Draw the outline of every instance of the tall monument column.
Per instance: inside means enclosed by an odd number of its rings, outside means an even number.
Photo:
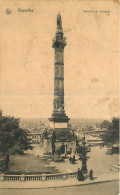
[[[58,150],[66,155],[68,153],[75,152],[76,148],[76,138],[73,133],[72,131],[73,130],[68,127],[68,123],[69,119],[67,115],[65,114],[64,101],[64,49],[67,44],[66,42],[66,38],[63,36],[62,21],[60,13],[58,13],[57,18],[57,28],[55,36],[53,40],[52,48],[53,47],[55,52],[54,63],[54,93],[53,108],[53,112],[51,118],[49,118],[50,124],[50,129],[49,133],[50,133],[46,142],[51,142],[51,148],[52,154],[57,153]],[[48,148],[47,149],[49,152]]]
[[[50,119],[49,117],[50,123],[50,127],[55,128],[66,128],[68,127],[68,123],[69,119],[67,115],[66,117],[64,106],[64,49],[67,43],[66,42],[66,38],[64,37],[63,36],[62,21],[60,13],[58,13],[57,18],[57,28],[55,36],[53,40],[52,47],[53,47],[55,52],[54,65],[54,92],[53,109],[53,113],[51,117]]]

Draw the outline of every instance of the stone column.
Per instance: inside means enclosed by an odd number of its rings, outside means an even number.
[[[21,178],[21,181],[25,181],[25,174],[22,174],[20,178]]]
[[[55,36],[52,43],[52,47],[53,47],[55,51],[54,66],[54,92],[53,109],[53,113],[51,117],[50,119],[49,117],[50,123],[51,121],[50,125],[53,129],[53,125],[56,129],[55,124],[55,123],[57,124],[57,128],[65,128],[69,127],[67,126],[69,119],[67,115],[66,117],[64,106],[64,49],[67,44],[66,39],[67,38],[62,35],[64,35],[62,27],[62,22],[57,24],[57,28]],[[57,18],[61,17],[60,13],[58,13]],[[58,127],[59,123],[61,123],[60,127]],[[62,21],[62,18],[61,20]],[[64,127],[65,126],[67,127]]]
[[[42,174],[42,181],[46,181],[46,174]]]
[[[62,180],[66,180],[68,177],[68,176],[66,173],[65,176],[64,174],[62,178],[64,179]]]

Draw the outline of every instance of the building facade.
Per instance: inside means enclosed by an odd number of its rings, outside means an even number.
[[[32,144],[39,144],[43,136],[42,133],[28,133],[27,138],[29,143]]]

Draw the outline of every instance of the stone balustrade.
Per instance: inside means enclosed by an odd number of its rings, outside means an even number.
[[[3,180],[6,181],[21,181],[21,176],[19,175],[4,175]]]
[[[41,181],[42,180],[42,176],[40,175],[25,175],[25,181]]]
[[[77,176],[77,172],[72,172],[74,173],[63,173],[53,174],[49,174],[33,175],[27,175],[23,174],[19,175],[12,175],[0,174],[0,181],[22,181],[20,182],[24,181],[22,182],[27,181],[46,181],[59,179],[63,179],[63,180],[72,178],[76,178]]]

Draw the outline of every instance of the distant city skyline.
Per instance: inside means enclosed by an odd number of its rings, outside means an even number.
[[[110,119],[114,116],[118,116],[118,94],[119,90],[118,83],[119,41],[118,8],[112,1],[96,2],[89,1],[88,4],[83,1],[78,1],[77,6],[74,6],[74,2],[70,1],[54,2],[39,1],[35,4],[29,1],[19,1],[15,4],[8,1],[2,3],[1,8],[2,12],[0,20],[1,24],[0,28],[1,34],[0,39],[1,45],[0,52],[1,54],[0,59],[1,63],[0,68],[0,107],[3,111],[3,115],[9,115],[22,118],[48,118],[51,116],[53,107],[54,75],[54,50],[52,47],[52,40],[56,31],[56,17],[58,12],[60,12],[62,17],[62,23],[65,37],[67,38],[67,45],[64,52],[65,84],[65,110],[67,115],[71,118],[101,118]],[[108,6],[110,10],[110,14],[108,15],[104,13],[86,13],[82,10],[108,10]],[[28,7],[34,11],[30,13],[18,13],[18,7],[22,9]],[[12,8],[12,14],[8,16],[5,12],[6,6]]]

